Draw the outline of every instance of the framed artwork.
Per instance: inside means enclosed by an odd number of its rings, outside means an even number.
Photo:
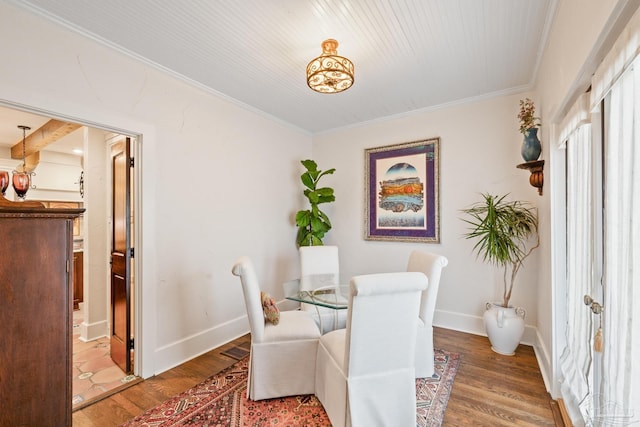
[[[365,240],[394,241],[440,243],[439,168],[439,149],[440,137],[423,140],[380,147],[365,149]]]

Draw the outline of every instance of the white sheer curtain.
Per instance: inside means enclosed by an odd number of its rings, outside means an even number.
[[[595,401],[596,421],[606,425],[613,423],[628,425],[640,425],[640,60],[636,59],[612,87],[609,95],[605,101],[605,136],[604,243],[604,307],[606,313],[602,327],[605,347],[603,354],[603,371],[601,387],[596,396],[600,399]]]
[[[586,101],[588,97],[584,94],[563,122],[567,124],[561,128],[561,144],[566,142],[567,156],[567,239],[566,326],[565,333],[566,345],[561,356],[562,386],[562,395],[570,411],[577,411],[581,403],[589,398],[592,370],[592,362],[589,337],[592,337],[592,320],[590,312],[583,304],[583,295],[590,294],[595,279],[593,273],[593,244],[594,240],[593,182],[591,126],[588,122],[589,117]],[[581,418],[588,418],[587,413],[580,413]],[[578,414],[572,413],[572,419],[576,419]]]

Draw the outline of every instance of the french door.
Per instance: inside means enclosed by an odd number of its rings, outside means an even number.
[[[567,139],[567,272],[566,347],[561,357],[561,369],[563,376],[562,394],[569,404],[574,424],[594,426],[617,425],[640,425],[640,297],[640,60],[636,60],[613,85],[591,117],[591,125],[582,126]]]

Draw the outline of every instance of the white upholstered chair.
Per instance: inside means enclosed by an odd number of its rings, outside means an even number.
[[[248,257],[240,257],[233,266],[232,273],[240,278],[251,331],[251,343],[247,393],[250,399],[257,400],[294,395],[313,394],[315,390],[315,364],[320,331],[309,313],[302,311],[281,311],[279,322],[276,326],[265,321],[261,300],[260,289],[253,265]]]
[[[346,329],[334,330],[323,335],[319,341],[316,365],[316,394],[334,427],[350,426],[416,426],[416,396],[414,364],[417,322],[420,294],[426,288],[427,280],[423,273],[399,272],[356,276],[351,279],[348,316]]]
[[[310,288],[315,288],[327,283],[340,284],[339,267],[339,252],[337,246],[325,245],[327,246],[303,246],[299,248],[301,279],[301,289]],[[329,308],[316,306],[302,303],[300,308],[305,311],[309,311],[317,322],[323,333],[335,329],[345,328],[347,315],[346,310],[336,310]],[[309,278],[315,275],[318,276],[318,283],[305,283],[305,281],[314,282]],[[332,279],[327,276],[333,276]]]
[[[448,258],[438,254],[420,251],[413,251],[410,255],[407,271],[424,273],[428,279],[428,284],[427,289],[423,291],[421,297],[416,346],[416,378],[420,378],[431,377],[434,373],[433,321],[439,285],[442,269],[448,265]]]

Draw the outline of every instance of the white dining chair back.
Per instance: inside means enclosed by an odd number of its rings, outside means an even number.
[[[301,279],[301,289],[310,290],[314,288],[332,283],[336,285],[340,285],[339,251],[337,246],[331,245],[324,246],[303,246],[299,248]],[[315,306],[303,303],[301,309],[310,312],[323,332],[346,327],[346,310],[341,310],[337,311],[329,308]],[[317,281],[312,278],[316,276]]]
[[[327,245],[323,246],[302,246],[299,248],[301,276],[306,276],[318,274],[332,274],[336,276],[336,281],[339,281],[339,252],[337,246]]]
[[[416,426],[416,397],[414,359],[415,355],[416,333],[420,292],[426,288],[427,280],[423,273],[401,272],[357,276],[351,279],[348,316],[346,328],[325,333],[319,340],[316,370],[316,394],[334,427],[349,426]]]
[[[240,278],[251,334],[251,342],[247,391],[247,395],[252,401],[286,396],[312,394],[315,390],[315,366],[318,341],[320,333],[316,323],[308,312],[296,310],[279,312],[279,321],[277,325],[266,322],[262,306],[259,283],[252,263],[248,257],[242,256],[236,261],[231,272]]]
[[[448,265],[448,259],[441,255],[434,253],[415,250],[411,253],[408,262],[407,271],[414,272],[422,272],[427,276],[428,282],[428,287],[421,293],[416,348],[416,378],[420,378],[431,377],[434,373],[433,321],[442,269]]]

